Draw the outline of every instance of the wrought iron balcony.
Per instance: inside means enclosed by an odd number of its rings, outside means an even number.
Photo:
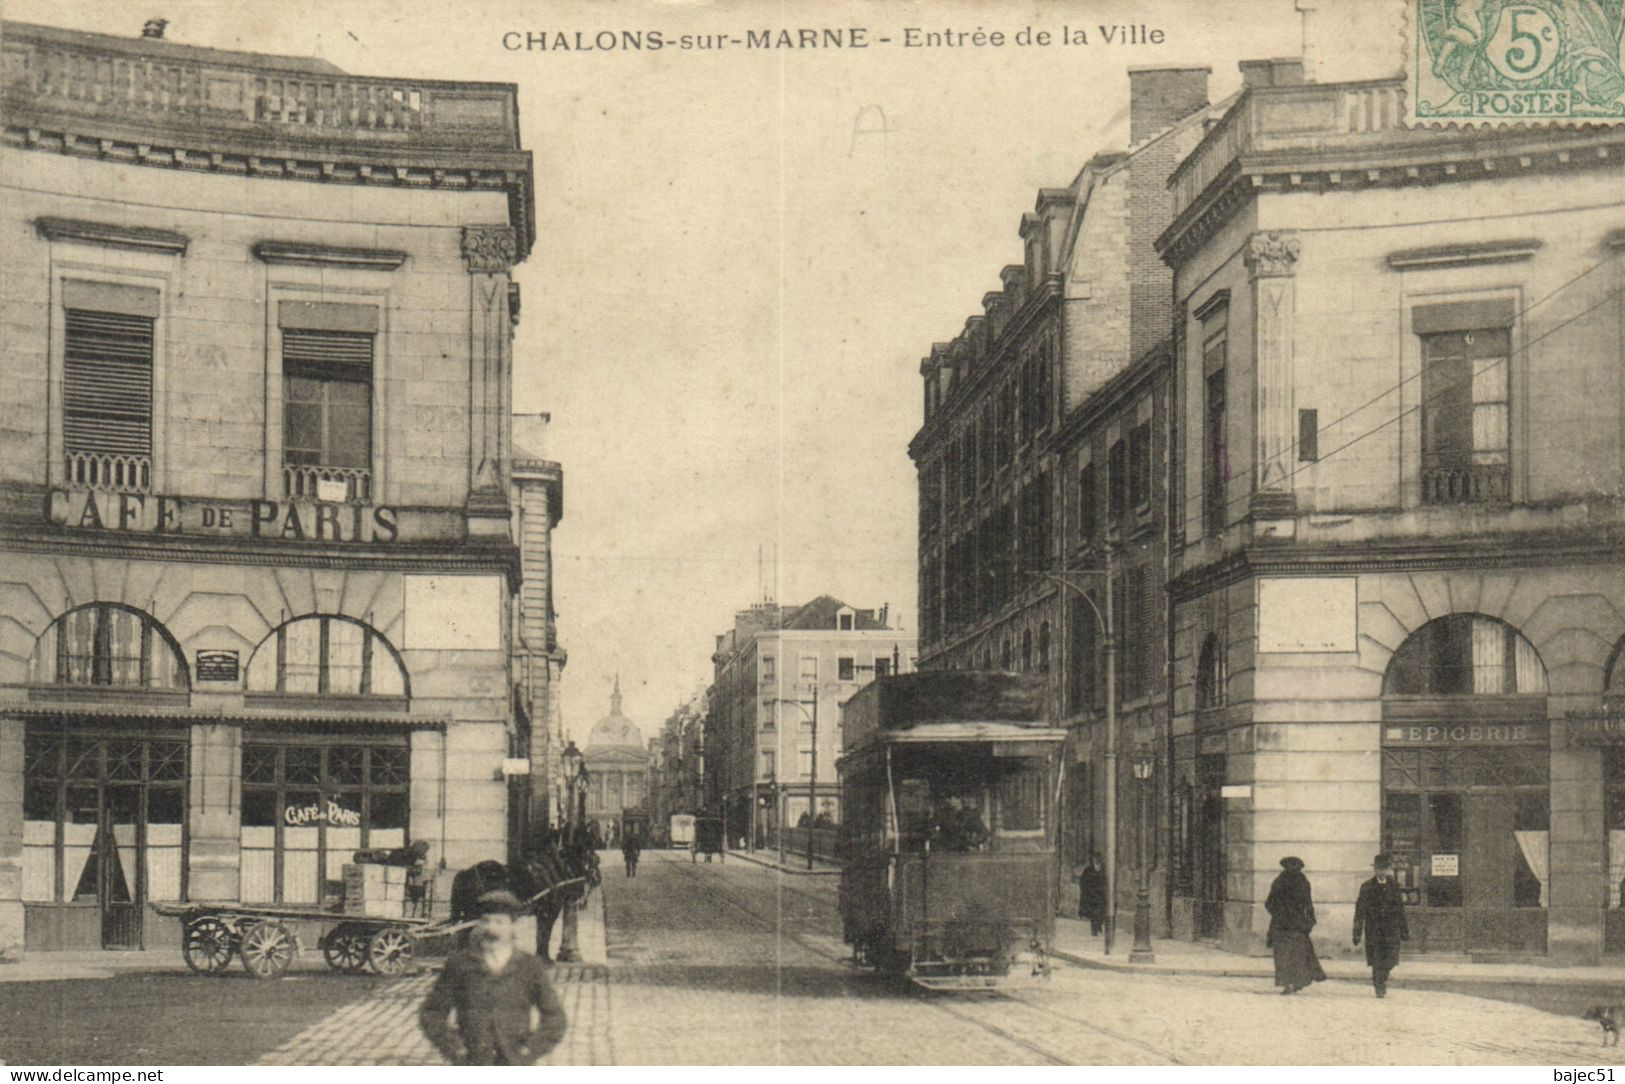
[[[371,471],[364,468],[289,465],[284,467],[285,494],[290,498],[339,503],[366,503],[371,500]]]
[[[1510,473],[1507,464],[1455,467],[1435,467],[1422,470],[1422,503],[1430,505],[1492,503],[1506,503],[1510,498]]]
[[[67,452],[65,458],[65,482],[70,487],[119,492],[145,493],[151,490],[152,461],[150,456],[121,455],[105,453]]]

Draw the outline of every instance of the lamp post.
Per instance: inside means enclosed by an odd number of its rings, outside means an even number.
[[[564,777],[565,817],[571,848],[577,844],[585,817],[585,789],[581,790],[578,819],[577,783],[585,779],[584,757],[571,740],[561,754],[561,761]],[[577,939],[577,906],[573,901],[565,905],[559,952],[556,958],[561,962],[572,962],[578,958]]]
[[[1129,959],[1131,963],[1152,963],[1155,959],[1151,941],[1149,837],[1152,830],[1149,798],[1155,771],[1155,759],[1154,746],[1149,742],[1140,742],[1137,747],[1133,765],[1138,801],[1138,820],[1137,842],[1138,874],[1134,921],[1134,941]]]
[[[810,702],[811,748],[806,864],[808,870],[814,869],[814,847],[813,822],[816,818],[818,745],[818,688],[816,684],[812,686],[812,696],[810,701],[786,698],[774,698],[774,703],[793,704],[806,711]],[[784,860],[782,843],[783,819],[781,815],[781,864]]]
[[[1114,945],[1117,904],[1117,799],[1118,777],[1117,760],[1118,728],[1116,682],[1116,648],[1113,600],[1115,581],[1114,551],[1117,534],[1113,531],[1108,533],[1103,545],[1104,567],[1100,569],[1078,569],[1055,572],[1035,571],[1030,574],[1056,583],[1076,593],[1087,605],[1101,633],[1105,660],[1105,745],[1104,756],[1107,780],[1105,788],[1105,869],[1107,912],[1104,925],[1103,952],[1109,956]],[[1104,585],[1104,610],[1072,577],[1102,577]]]

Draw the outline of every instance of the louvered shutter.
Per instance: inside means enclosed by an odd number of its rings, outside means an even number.
[[[110,454],[146,457],[151,455],[153,318],[77,309],[65,309],[63,412],[64,449],[67,453]]]
[[[283,329],[283,352],[285,374],[306,376],[317,379],[333,379],[371,383],[374,335],[363,333],[298,329]]]

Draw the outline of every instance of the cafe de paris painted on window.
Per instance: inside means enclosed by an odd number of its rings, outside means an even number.
[[[46,495],[44,513],[48,523],[72,529],[187,536],[238,536],[257,539],[315,542],[391,544],[399,540],[399,521],[394,507],[306,500],[255,499],[241,502],[221,502],[174,496],[52,488]]]

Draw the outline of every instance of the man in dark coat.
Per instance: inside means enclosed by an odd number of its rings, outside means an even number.
[[[1096,852],[1091,852],[1087,863],[1078,874],[1080,896],[1079,901],[1079,917],[1090,920],[1092,935],[1100,936],[1107,914],[1108,902],[1107,893],[1108,887],[1100,855]]]
[[[499,890],[482,895],[475,906],[479,914],[472,945],[451,956],[419,1011],[420,1027],[436,1048],[454,1065],[530,1065],[554,1047],[564,1035],[567,1020],[540,960],[515,948],[514,919],[522,904],[509,891]],[[453,1012],[457,1022],[455,1037],[450,1020]]]
[[[1275,981],[1285,995],[1293,994],[1327,977],[1315,953],[1309,935],[1316,923],[1310,883],[1303,872],[1304,863],[1294,855],[1281,859],[1282,872],[1273,883],[1266,901],[1266,909],[1271,917],[1266,942],[1274,951]]]
[[[1357,947],[1364,936],[1367,962],[1372,969],[1375,993],[1378,998],[1385,998],[1388,975],[1399,962],[1400,944],[1409,937],[1403,901],[1395,876],[1391,857],[1387,853],[1377,854],[1373,862],[1375,875],[1361,886],[1355,911],[1352,940]]]

